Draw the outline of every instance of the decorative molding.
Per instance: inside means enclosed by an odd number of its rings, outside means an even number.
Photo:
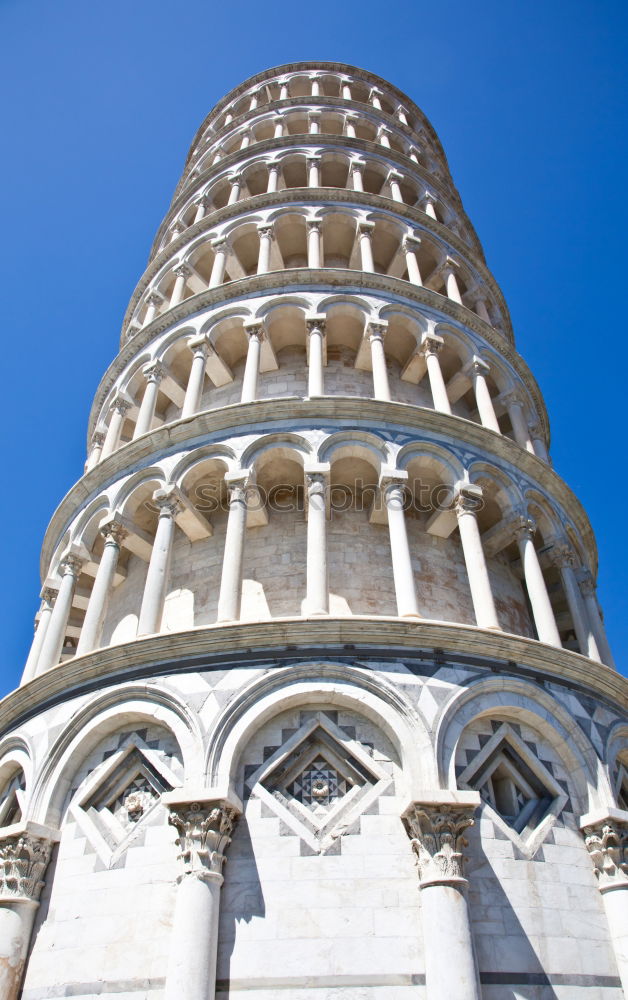
[[[593,864],[601,892],[622,888],[628,889],[628,816],[623,821],[609,815],[591,825],[585,825],[583,829],[584,840]]]
[[[179,849],[178,859],[183,863],[184,875],[191,875],[197,878],[204,879],[222,875],[222,870],[225,860],[225,852],[230,842],[238,817],[238,811],[224,800],[209,800],[200,802],[182,803],[170,806],[169,822],[174,826],[178,833],[177,842]]]
[[[430,803],[414,802],[404,813],[402,817],[413,850],[416,855],[421,888],[437,883],[458,883],[465,882],[463,871],[463,850],[468,844],[463,835],[465,830],[474,823],[473,815],[478,805],[463,803]]]
[[[50,860],[53,843],[50,839],[33,835],[27,831],[5,836],[0,839],[0,900],[27,899],[33,902],[38,902],[44,883],[44,874]]]

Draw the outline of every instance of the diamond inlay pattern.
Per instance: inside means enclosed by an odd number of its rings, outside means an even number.
[[[322,757],[318,757],[312,764],[308,765],[296,779],[286,787],[286,791],[299,802],[315,811],[323,811],[337,800],[343,797],[347,791],[347,782],[341,774]]]

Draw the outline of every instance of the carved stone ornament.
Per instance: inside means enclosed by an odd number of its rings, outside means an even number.
[[[0,898],[26,898],[37,902],[44,884],[43,876],[50,859],[52,846],[50,841],[26,833],[0,840]]]
[[[473,814],[476,806],[457,806],[414,803],[404,816],[403,821],[413,849],[416,855],[421,885],[427,885],[437,882],[463,881],[463,856],[462,849],[468,845],[463,835],[464,831],[474,823]]]
[[[214,800],[176,806],[170,811],[169,821],[177,830],[178,836],[176,841],[179,848],[179,858],[183,864],[185,874],[192,874],[199,878],[215,875],[221,876],[226,852],[239,814],[234,808],[221,801]]]
[[[600,890],[624,887],[628,888],[628,825],[613,820],[609,818],[593,826],[585,827],[583,832],[586,846],[594,866],[595,873],[598,878]]]

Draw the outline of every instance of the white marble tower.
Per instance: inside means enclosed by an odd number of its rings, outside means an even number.
[[[550,465],[548,417],[538,385],[517,351],[507,307],[455,188],[440,141],[422,112],[389,82],[343,63],[284,65],[251,78],[220,101],[201,126],[123,322],[120,350],[100,382],[90,416],[86,470],[53,514],[42,548],[42,602],[22,685],[0,702],[0,999],[231,1000],[620,1000],[628,986],[628,703],[626,682],[614,668],[595,592],[597,549],[585,511]]]

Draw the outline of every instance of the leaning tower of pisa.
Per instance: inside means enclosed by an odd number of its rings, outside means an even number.
[[[342,63],[309,63],[280,66],[251,78],[222,99],[201,125],[123,322],[119,352],[99,383],[90,417],[86,469],[54,513],[43,543],[41,604],[22,685],[0,704],[0,1000],[64,997],[130,1000],[620,1000],[628,986],[628,731],[626,684],[613,665],[595,592],[596,547],[586,513],[550,463],[548,420],[541,392],[516,347],[507,307],[460,200],[435,130],[411,100],[381,78]]]

